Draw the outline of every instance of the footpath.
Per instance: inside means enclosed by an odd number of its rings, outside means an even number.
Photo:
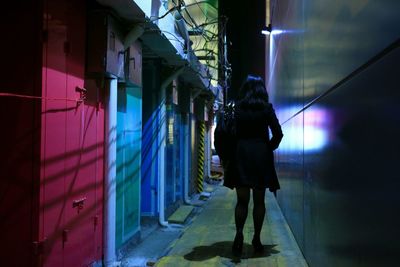
[[[231,251],[232,242],[235,234],[234,211],[236,200],[235,192],[219,185],[215,185],[210,197],[188,224],[183,227],[175,239],[171,241],[161,257],[155,260],[154,265],[158,267],[165,267],[228,266],[232,266],[295,267],[306,267],[308,266],[287,224],[273,195],[267,191],[266,198],[266,204],[267,210],[262,233],[261,239],[265,249],[263,253],[259,254],[254,253],[251,243],[253,232],[252,209],[252,200],[250,203],[248,217],[245,225],[244,236],[244,244],[242,256],[240,258],[234,257]],[[147,262],[147,266],[152,265]]]

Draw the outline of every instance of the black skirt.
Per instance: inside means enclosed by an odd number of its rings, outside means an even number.
[[[275,169],[272,149],[270,148],[266,139],[256,138],[258,139],[239,139],[237,143],[235,156],[229,161],[223,162],[224,168],[224,186],[228,187],[232,189],[236,187],[264,188],[269,188],[270,191],[274,192],[280,188]]]

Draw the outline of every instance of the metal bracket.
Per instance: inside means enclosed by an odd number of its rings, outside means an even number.
[[[44,238],[44,239],[39,241],[35,241],[31,244],[33,244],[33,251],[34,255],[39,255],[44,254],[45,250],[45,246],[47,239],[48,238]]]
[[[81,209],[82,211],[84,204],[84,203],[87,198],[85,197],[82,198],[77,200],[74,200],[72,204],[72,208],[77,208],[77,212],[79,213]]]

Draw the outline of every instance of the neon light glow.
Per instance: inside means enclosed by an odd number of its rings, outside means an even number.
[[[327,110],[317,107],[312,108],[312,109],[304,111],[304,117],[300,114],[293,118],[283,125],[284,138],[279,148],[283,150],[294,151],[309,151],[309,152],[322,150],[328,143],[329,139],[329,132],[331,121],[331,117]],[[296,108],[292,107],[293,108],[283,109],[279,114],[281,118],[289,119],[290,115],[295,113]],[[297,107],[298,111],[302,107]]]
[[[272,30],[271,34],[274,35],[281,34],[285,32],[282,30]]]

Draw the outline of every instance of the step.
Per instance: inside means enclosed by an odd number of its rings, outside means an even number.
[[[204,266],[211,267],[228,266],[230,265],[222,264],[221,259],[219,256],[218,256],[208,259],[201,261],[186,261],[183,256],[165,256],[158,261],[155,266],[158,267],[206,267]]]
[[[182,205],[168,218],[168,222],[171,223],[180,224],[184,224],[186,220],[193,210],[194,208],[193,206],[183,205]]]

